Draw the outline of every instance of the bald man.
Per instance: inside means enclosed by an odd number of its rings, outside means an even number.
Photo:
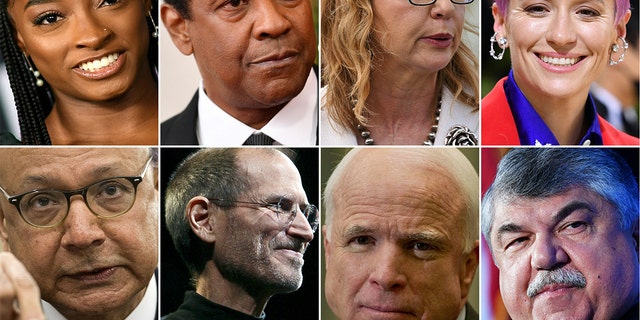
[[[464,155],[455,149],[414,149],[384,148],[368,149],[359,148],[350,151],[342,160],[329,179],[324,192],[326,211],[326,224],[323,228],[326,264],[325,295],[329,306],[340,319],[389,319],[393,318],[434,319],[478,319],[477,313],[466,303],[478,262],[478,175]]]

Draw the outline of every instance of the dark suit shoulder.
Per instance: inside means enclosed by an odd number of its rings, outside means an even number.
[[[198,93],[197,90],[193,97],[185,109],[180,113],[161,123],[161,145],[198,145],[196,133],[196,127],[198,115]]]

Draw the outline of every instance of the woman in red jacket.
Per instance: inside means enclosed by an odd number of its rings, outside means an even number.
[[[630,0],[585,0],[550,0],[542,2],[523,0],[497,0],[492,7],[495,34],[491,38],[491,55],[496,59],[501,59],[506,48],[510,48],[512,69],[508,76],[500,80],[493,89],[482,101],[482,145],[639,145],[639,140],[617,130],[597,114],[593,100],[589,93],[591,83],[610,65],[621,63],[628,45],[625,39],[627,22],[630,17]]]

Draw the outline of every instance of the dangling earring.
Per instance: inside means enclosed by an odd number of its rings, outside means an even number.
[[[491,43],[490,48],[490,55],[496,60],[502,60],[503,56],[504,55],[507,43],[507,39],[503,37],[499,39],[496,42],[496,38],[498,34],[496,31],[491,37],[490,40]],[[503,50],[497,55],[494,49],[494,43],[498,42],[498,46]]]
[[[39,71],[34,69],[29,59],[25,54],[24,57],[31,73],[32,73],[36,80],[36,86],[41,87],[44,85],[44,81],[43,80],[38,77],[40,77],[40,73]]]
[[[154,20],[153,19],[151,12],[150,10],[148,15],[150,19],[152,25],[154,29],[154,33],[153,31],[152,36],[154,38],[158,38],[159,32],[158,26],[156,25]]]
[[[613,61],[613,53],[617,53],[618,52],[620,47],[617,43],[612,44],[611,49],[609,65],[616,65],[624,61],[624,57],[629,45],[628,44],[626,40],[622,37],[618,37],[618,39],[622,41],[622,47],[624,51],[620,54],[618,60]]]

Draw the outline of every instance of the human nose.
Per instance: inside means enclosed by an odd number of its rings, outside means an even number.
[[[282,11],[286,9],[277,4],[277,2],[273,0],[260,0],[255,2],[257,7],[256,14],[256,20],[254,24],[253,33],[254,38],[259,39],[276,38],[288,32],[291,28],[291,23]]]
[[[98,245],[105,241],[106,236],[98,223],[98,217],[93,214],[86,204],[81,195],[74,195],[69,201],[69,212],[64,222],[64,232],[61,243],[65,248],[86,248],[94,245]]]
[[[392,291],[400,289],[407,285],[407,279],[403,269],[406,263],[402,257],[402,252],[395,246],[391,244],[384,244],[377,247],[375,251],[374,258],[371,265],[373,269],[370,275],[369,280],[372,285],[381,289],[384,291]]]
[[[573,22],[569,14],[563,13],[558,13],[551,21],[548,27],[546,35],[547,35],[547,41],[559,47],[576,42],[577,41],[577,37],[573,23]]]
[[[291,223],[287,229],[287,234],[301,239],[306,242],[312,241],[314,237],[314,232],[306,218],[298,210],[293,219]]]
[[[567,254],[562,247],[558,240],[551,236],[537,236],[532,246],[531,265],[533,269],[540,270],[549,270],[557,268],[567,263],[569,259]]]
[[[430,14],[432,18],[437,19],[444,19],[448,18],[452,16],[455,10],[455,6],[452,1],[446,0],[437,1],[430,6],[431,8]]]
[[[75,37],[76,48],[92,48],[90,49],[100,48],[113,32],[107,27],[95,16],[91,13],[86,13],[84,14],[77,14],[76,23],[73,29],[73,33]]]

